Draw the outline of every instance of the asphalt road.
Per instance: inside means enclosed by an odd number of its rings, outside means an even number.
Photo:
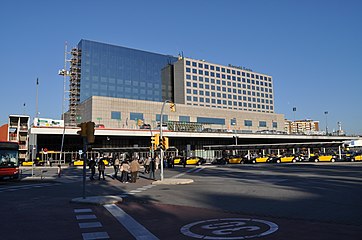
[[[186,185],[151,185],[152,181],[141,175],[136,184],[125,184],[109,177],[104,181],[86,181],[86,196],[121,195],[125,197],[122,203],[106,206],[87,205],[70,203],[71,199],[82,196],[82,170],[75,168],[64,168],[62,178],[54,178],[57,168],[46,168],[42,180],[36,179],[17,182],[11,181],[0,182],[0,200],[2,221],[6,222],[0,232],[0,239],[8,240],[27,239],[155,239],[309,239],[361,239],[362,225],[362,180],[361,175],[362,163],[316,163],[240,165],[188,167],[184,168],[165,169],[165,178],[177,176],[194,179],[194,183]],[[22,175],[30,175],[31,169],[25,168]],[[40,177],[40,169],[35,169],[34,174]],[[113,168],[106,169],[110,177]]]

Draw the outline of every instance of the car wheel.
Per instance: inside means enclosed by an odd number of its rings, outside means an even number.
[[[331,162],[335,162],[335,159],[333,158],[332,157]]]
[[[277,161],[276,159],[276,163],[280,163],[282,161],[278,159]]]
[[[354,162],[356,160],[353,158],[351,158],[351,162]]]
[[[314,162],[318,162],[319,160],[317,157],[314,161]]]
[[[298,161],[295,159],[293,159],[292,162],[295,163]]]
[[[252,160],[252,163],[255,164],[256,162],[256,160]]]

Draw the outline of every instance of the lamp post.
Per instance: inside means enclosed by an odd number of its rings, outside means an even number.
[[[70,74],[70,72],[66,70],[67,66],[67,42],[65,43],[64,62],[64,68],[58,71],[58,75],[64,76],[63,77],[63,95],[62,110],[63,128],[62,138],[60,155],[59,162],[59,164],[61,164],[63,151],[64,144],[65,130],[66,129],[65,122],[65,104],[66,96],[65,98],[66,90],[66,79]]]
[[[163,103],[161,110],[160,119],[160,139],[162,142],[163,132],[163,128],[162,130],[163,124],[163,113],[164,107],[166,103],[171,103],[171,111],[175,111],[175,105],[172,101],[168,100],[165,100]],[[163,167],[163,150],[164,149],[160,148],[160,160],[161,166],[160,179],[162,182],[164,178]]]
[[[237,139],[236,123],[236,119],[234,118],[235,119],[231,119],[233,120],[231,124],[233,127],[234,125],[233,133],[234,131],[234,136],[232,137],[235,137],[235,145],[237,145],[238,144]]]
[[[328,111],[326,111],[324,112],[326,119],[326,135],[328,135]]]

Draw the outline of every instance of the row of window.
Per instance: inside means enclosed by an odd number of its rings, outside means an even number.
[[[256,93],[255,91],[261,92],[265,92],[266,97],[272,98],[272,94],[267,94],[269,93],[267,92],[272,93],[272,89],[265,88],[261,87],[249,86],[249,85],[244,88],[243,89],[247,89],[246,90],[242,90],[242,89],[243,88],[238,88],[226,87],[212,85],[206,84],[200,84],[188,82],[186,82],[186,86],[188,87],[199,88],[200,90],[205,89],[209,89],[215,91],[227,92],[232,93],[230,92],[241,94],[243,93],[244,95],[248,94],[249,95],[254,95],[254,97]],[[247,91],[248,88],[250,90],[254,90],[252,91]]]
[[[260,104],[248,102],[242,102],[227,100],[218,99],[210,98],[199,97],[193,96],[195,97],[188,96],[187,99],[188,102],[204,103],[208,103],[221,105],[228,106],[235,106],[248,108],[253,108],[270,110],[274,109],[272,105],[267,105],[267,103],[263,104]],[[197,106],[199,105],[197,104],[192,104]],[[258,101],[254,101],[252,102],[256,102]]]
[[[203,101],[204,97],[202,96],[206,96],[205,99],[208,99],[208,97],[213,97],[214,100],[216,98],[214,97],[221,98],[220,100],[227,99],[233,100],[244,101],[255,102],[269,104],[273,104],[273,100],[263,99],[265,98],[253,97],[240,96],[229,94],[224,94],[212,92],[211,93],[207,91],[205,93],[201,91],[200,90],[199,95],[197,95],[197,90],[194,90],[193,93],[195,95],[190,95],[186,97],[186,100],[191,101],[197,101],[199,97],[200,101]],[[193,96],[196,95],[198,96]]]
[[[219,85],[221,84],[224,85],[229,85],[227,86],[235,85],[236,87],[236,83],[231,81],[216,79],[216,80],[213,78],[203,77],[194,75],[186,74],[186,78],[187,80],[191,80],[191,79],[195,81],[210,83],[215,83]],[[247,78],[242,78],[238,77],[237,80],[237,82],[241,82],[251,84],[269,87],[272,87],[272,83],[262,82],[264,81],[255,80]],[[236,81],[233,76],[232,81],[233,80]],[[231,79],[228,78],[228,80],[231,80]]]
[[[211,65],[204,63],[200,63],[192,62],[188,60],[186,60],[186,66],[198,67],[199,73],[200,74],[204,74],[201,72],[208,72],[209,74],[209,69],[211,74],[211,71],[222,72],[226,73],[240,76],[244,76],[262,80],[266,80],[271,81],[271,77],[262,76],[257,74],[247,72],[243,71],[236,70],[228,68]],[[186,67],[186,72],[187,71],[189,71],[187,69],[191,69],[190,67]]]
[[[203,96],[210,96],[214,97],[234,99],[243,100],[247,101],[247,96],[245,95],[264,98],[262,100],[267,99],[265,100],[268,104],[269,102],[268,98],[272,98],[272,94],[266,94],[258,92],[247,91],[245,90],[241,91],[241,90],[236,91],[236,89],[233,89],[233,91],[227,91],[229,92],[227,95],[226,91],[221,92],[217,92],[204,90],[193,89],[187,88],[186,90],[186,94],[191,94]],[[271,103],[273,103],[273,100],[270,100]]]
[[[201,117],[197,117],[197,122],[199,123],[208,124],[212,124],[225,125],[226,121],[224,118],[219,118]],[[143,113],[130,112],[130,120],[138,121],[139,120],[144,120]],[[116,111],[112,111],[111,114],[111,119],[117,120],[121,120],[121,112]],[[182,122],[190,122],[190,116],[179,116],[179,121]],[[244,120],[244,126],[248,126],[249,127],[253,126],[253,121],[251,120]],[[261,127],[267,127],[267,121],[259,121],[258,126]],[[230,120],[230,125],[234,125],[233,126],[237,125],[237,121],[236,118],[234,118]],[[277,128],[277,122],[272,121],[272,126],[273,128]],[[163,121],[168,121],[168,115],[163,115]],[[160,121],[160,114],[156,114],[156,121]]]

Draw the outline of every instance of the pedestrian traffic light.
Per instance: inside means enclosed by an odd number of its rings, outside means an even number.
[[[87,124],[84,122],[77,125],[77,126],[81,128],[78,132],[77,130],[77,134],[83,137],[86,137],[87,135]]]
[[[95,134],[94,136],[95,130],[95,123],[93,122],[87,122],[86,125],[86,135],[88,144],[93,144],[95,141]]]
[[[161,146],[160,146],[163,150],[167,150],[169,147],[169,141],[168,137],[162,137],[161,144]]]
[[[176,112],[176,107],[175,103],[171,103],[170,106],[171,113],[172,112]]]

